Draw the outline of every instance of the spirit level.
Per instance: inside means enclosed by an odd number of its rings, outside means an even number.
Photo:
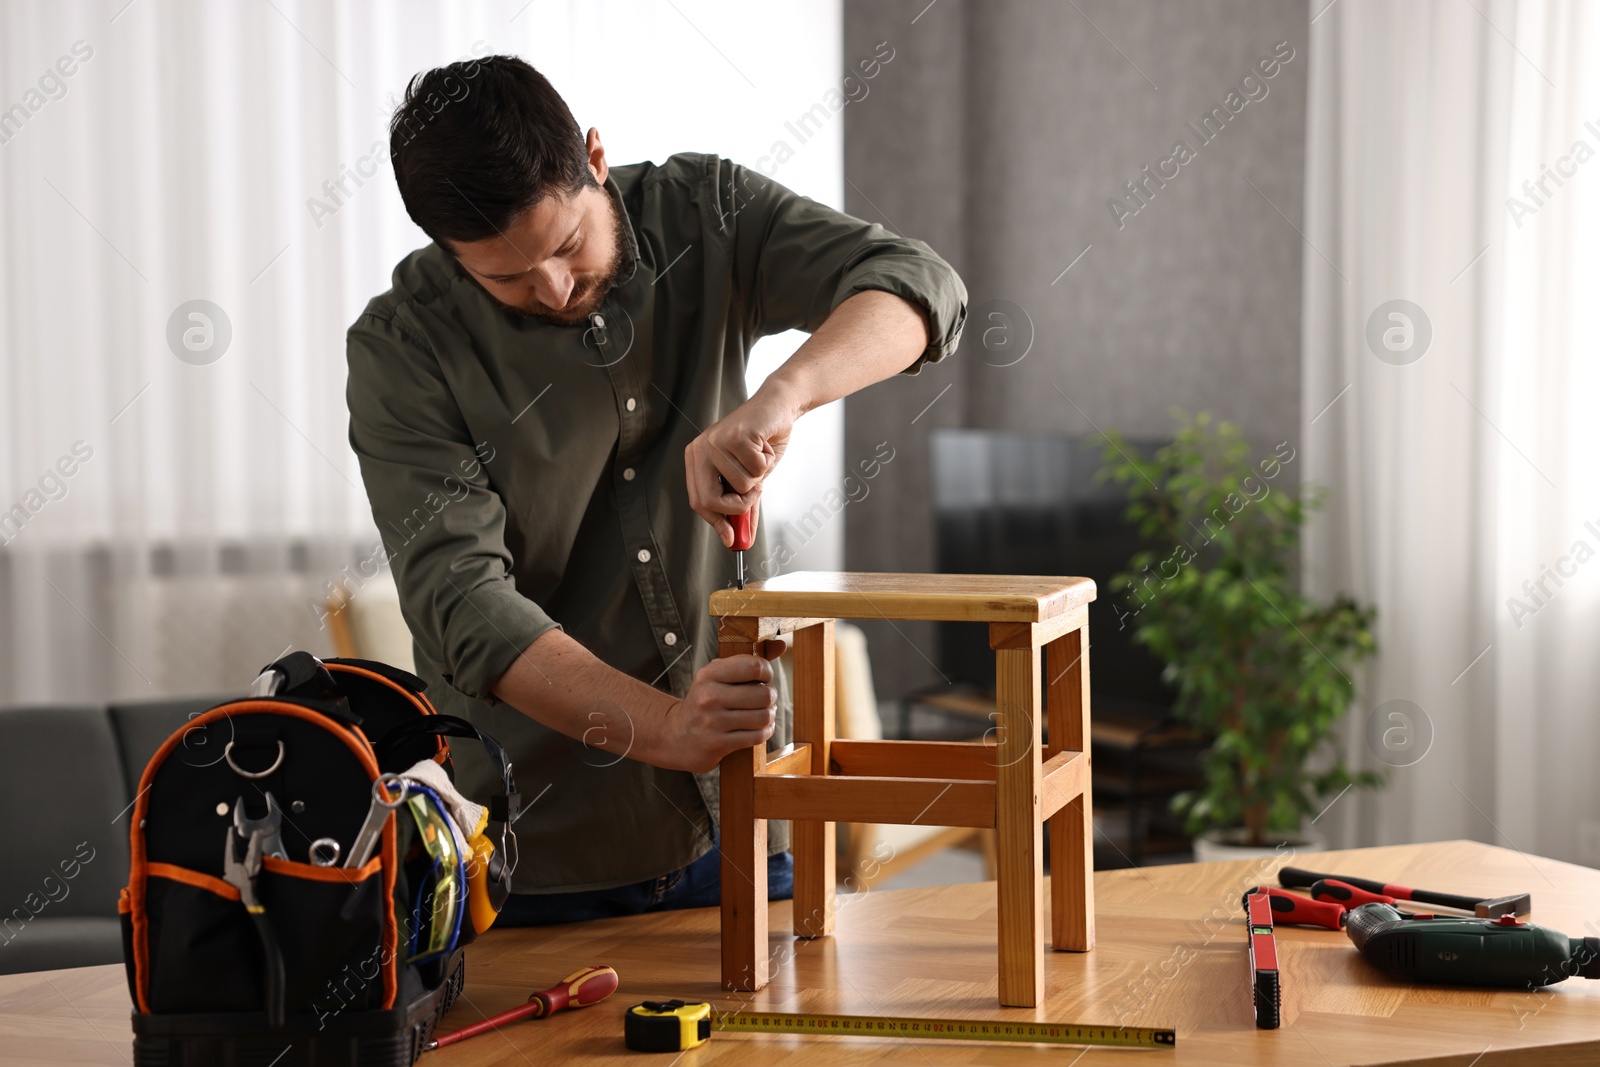
[[[1248,915],[1249,958],[1251,970],[1251,985],[1256,1025],[1260,1029],[1277,1029],[1280,1024],[1281,987],[1273,926],[1273,911],[1270,898],[1264,891],[1246,896]]]

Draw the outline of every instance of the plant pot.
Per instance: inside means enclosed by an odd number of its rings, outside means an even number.
[[[1242,843],[1247,832],[1241,828],[1232,828],[1224,830],[1211,830],[1196,838],[1193,843],[1196,862],[1215,862],[1270,857],[1288,858],[1298,854],[1321,851],[1326,848],[1326,841],[1318,835],[1309,833],[1304,834],[1284,835],[1281,841],[1262,846],[1251,846]]]

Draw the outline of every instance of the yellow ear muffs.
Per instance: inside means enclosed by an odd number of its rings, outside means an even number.
[[[492,900],[490,891],[491,869],[495,856],[495,845],[485,834],[480,832],[469,839],[468,844],[470,855],[467,863],[469,915],[476,933],[482,934],[493,925],[499,914],[499,905]]]

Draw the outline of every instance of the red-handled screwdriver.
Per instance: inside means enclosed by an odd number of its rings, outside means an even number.
[[[733,530],[733,542],[731,546],[735,553],[736,587],[740,589],[745,588],[744,552],[753,546],[754,532],[755,504],[743,513],[727,516]],[[732,493],[732,489],[724,479],[720,479],[725,493]]]
[[[754,507],[752,509],[741,514],[728,516],[733,530],[733,548],[735,552],[736,585],[740,590],[745,587],[744,551],[753,546],[754,532]]]
[[[425,1050],[441,1048],[525,1018],[544,1018],[557,1011],[590,1006],[604,999],[617,989],[619,980],[616,970],[608,966],[592,966],[571,974],[555,987],[531,995],[527,1004],[487,1018],[479,1022],[437,1037],[425,1046]]]
[[[1301,925],[1316,926],[1339,931],[1345,926],[1346,910],[1339,903],[1315,900],[1274,887],[1257,886],[1246,891],[1243,903],[1248,911],[1250,895],[1265,894],[1269,897],[1274,925]]]

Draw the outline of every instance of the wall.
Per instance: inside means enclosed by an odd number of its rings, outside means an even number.
[[[888,440],[897,456],[847,517],[845,555],[850,570],[933,570],[927,432],[945,425],[1086,434],[1113,427],[1135,436],[1165,435],[1171,406],[1209,410],[1241,424],[1258,447],[1298,438],[1303,179],[1308,5],[1290,0],[1191,0],[1169,3],[886,0],[844,5],[845,68],[886,40],[896,52],[867,99],[845,111],[846,210],[929,242],[961,271],[972,297],[966,339],[951,360],[846,401],[845,463]],[[938,681],[931,625],[868,623],[880,697]],[[1206,141],[1192,129],[1215,107],[1225,120]],[[1253,68],[1276,50],[1283,57],[1269,79]],[[1180,139],[1193,151],[1165,168],[1171,180],[1157,180]],[[1141,202],[1127,192],[1134,179],[1146,182]]]

